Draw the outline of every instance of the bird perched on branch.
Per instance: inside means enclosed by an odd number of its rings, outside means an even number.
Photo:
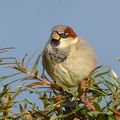
[[[77,86],[79,85],[81,81],[87,79],[87,78],[90,73],[96,66],[96,57],[94,52],[91,46],[84,40],[80,37],[77,36],[77,35],[72,28],[66,25],[57,25],[52,28],[52,29],[50,38],[47,43],[44,49],[43,54],[42,60],[43,66],[46,70],[49,75],[53,80],[61,83],[68,87],[72,87]]]

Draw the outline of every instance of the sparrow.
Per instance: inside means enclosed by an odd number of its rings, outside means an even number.
[[[68,87],[74,87],[79,85],[81,81],[82,81],[88,78],[89,75],[93,70],[96,66],[96,56],[93,49],[83,38],[79,37],[78,36],[72,28],[66,25],[56,25],[52,28],[50,37],[43,51],[42,62],[44,68],[50,77],[56,82],[62,83],[64,85]]]

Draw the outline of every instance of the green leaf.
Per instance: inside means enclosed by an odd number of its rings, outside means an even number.
[[[27,55],[27,53],[23,58],[22,61],[22,66],[20,67],[24,68],[25,57],[26,59]]]
[[[8,89],[4,89],[0,94],[0,98],[1,98],[8,93]]]
[[[110,82],[106,80],[105,79],[105,84],[108,88],[109,89],[113,92],[111,93],[115,93],[116,90],[114,84],[113,84]]]
[[[103,91],[105,90],[94,86],[90,87],[92,88],[88,88],[92,91],[96,93],[94,94],[99,94],[103,96],[107,96],[109,94],[105,91]]]
[[[113,70],[111,74],[112,75],[107,75],[110,77],[114,84],[115,85],[118,87],[120,87],[120,82],[118,77],[117,79],[117,75]]]
[[[14,100],[17,96],[23,92],[24,92],[24,88],[23,90],[21,87],[15,92],[13,93],[15,94],[12,94],[11,100]]]
[[[23,112],[23,108],[21,104],[19,104],[21,114]]]
[[[84,109],[80,111],[83,115],[86,115],[88,112],[88,110],[86,109]]]
[[[103,84],[110,90],[111,90],[112,93],[114,93],[116,89],[114,88],[116,87],[118,86],[116,86],[111,82],[107,80],[102,76],[101,78],[103,78],[98,80]]]
[[[41,57],[42,56],[42,52],[41,52],[38,57],[32,68],[32,73],[36,73],[37,72],[37,68]]]
[[[0,51],[6,50],[15,49],[14,47],[9,47],[5,48],[1,48]]]
[[[28,60],[25,68],[27,69],[30,62],[38,51],[37,49],[30,57]]]
[[[0,62],[2,62],[4,60],[15,60],[17,58],[13,57],[7,57],[3,58],[0,58]]]
[[[100,103],[102,99],[102,96],[99,96],[98,99],[98,103]]]
[[[95,73],[101,69],[103,65],[99,66],[98,66],[89,74],[91,75]]]
[[[108,117],[108,115],[106,114],[101,113],[99,114],[98,115],[97,120],[109,120]]]
[[[0,81],[4,81],[2,80],[13,77],[18,75],[22,73],[16,73],[11,75],[5,76],[0,77]]]
[[[4,63],[0,63],[0,65],[13,65],[17,63],[14,62],[2,62]]]
[[[115,120],[115,117],[113,115],[109,115],[108,118],[108,120]]]
[[[100,76],[108,74],[110,71],[110,70],[100,73],[99,72],[96,76],[95,74],[95,78],[100,77]]]
[[[101,109],[99,104],[97,102],[93,102],[94,106],[97,111],[101,111],[99,110]]]
[[[7,52],[12,49],[14,49],[14,47],[7,47],[9,48],[4,48],[0,49],[0,53]]]

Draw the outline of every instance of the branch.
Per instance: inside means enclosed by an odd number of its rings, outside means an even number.
[[[44,79],[38,76],[38,70],[36,73],[32,73],[27,70],[23,68],[15,67],[13,67],[14,69],[19,70],[19,71],[28,75],[31,76],[31,77],[36,79],[42,82],[44,83],[42,84],[50,85],[54,84],[53,83],[44,78]]]

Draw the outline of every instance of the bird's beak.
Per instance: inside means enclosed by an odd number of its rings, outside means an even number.
[[[52,34],[52,39],[56,40],[56,41],[60,40],[61,37],[60,36],[55,30]]]

